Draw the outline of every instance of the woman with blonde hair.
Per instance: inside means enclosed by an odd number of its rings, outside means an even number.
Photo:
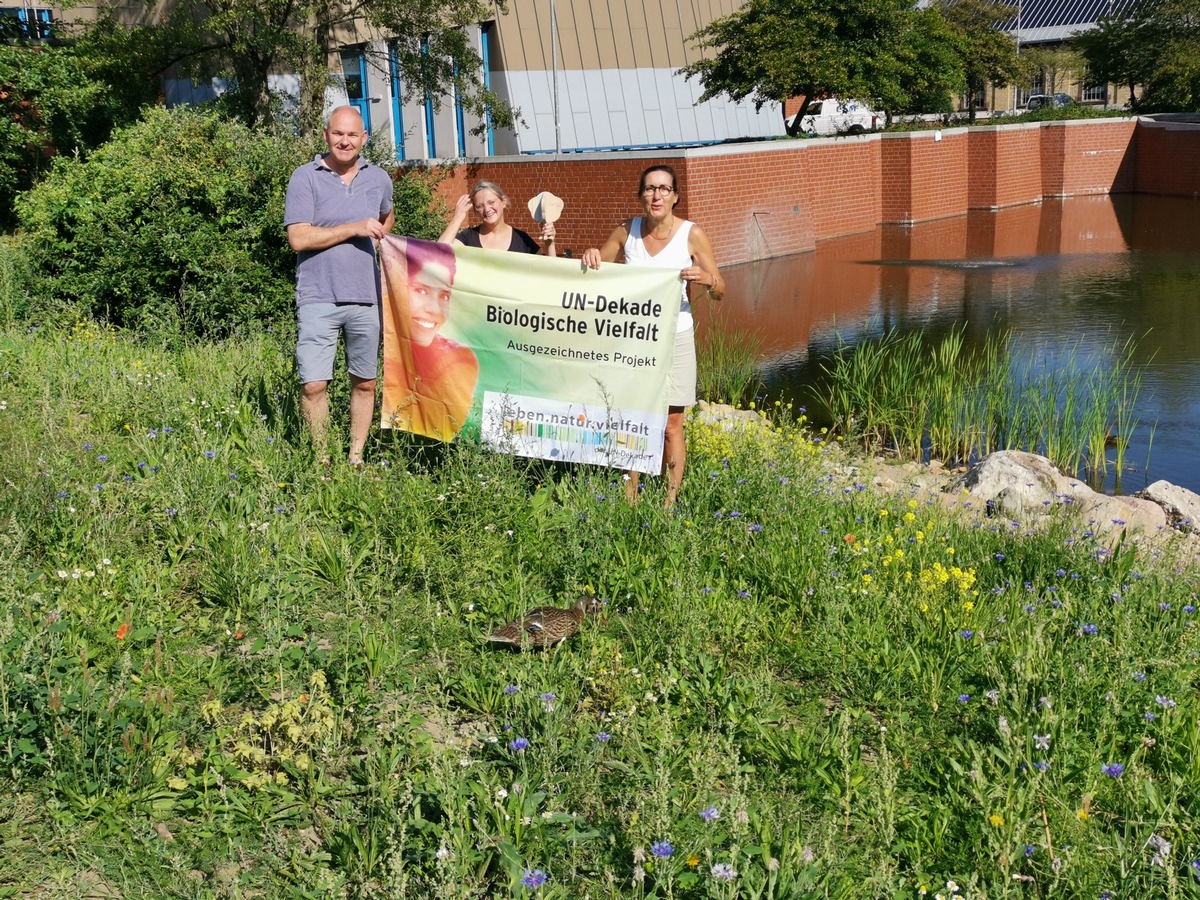
[[[491,181],[481,180],[474,185],[469,194],[462,195],[457,202],[454,215],[438,240],[440,243],[522,253],[536,254],[540,252],[539,244],[527,233],[505,222],[505,213],[509,205],[508,197],[498,185]],[[556,256],[554,223],[544,222],[540,233],[548,256]],[[472,209],[481,217],[481,224],[467,228],[463,227]]]

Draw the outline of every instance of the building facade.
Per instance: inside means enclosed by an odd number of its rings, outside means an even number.
[[[678,69],[700,58],[701,51],[688,39],[700,28],[740,7],[741,0],[649,0],[633,4],[622,0],[510,0],[494,19],[469,28],[467,34],[482,61],[486,86],[520,112],[517,126],[506,130],[472,117],[452,94],[440,97],[407,96],[397,72],[394,51],[386,37],[352,25],[336,34],[339,48],[330,58],[329,108],[346,102],[360,109],[375,140],[391,143],[398,161],[700,145],[784,134],[783,114],[778,105],[757,111],[752,103],[733,103],[724,98],[697,103],[703,87],[676,74]],[[163,90],[168,105],[202,102],[220,94],[228,85],[219,78],[206,83],[167,77]],[[101,4],[83,3],[68,7],[21,7],[20,16],[36,22],[93,20]],[[118,0],[114,14],[128,24],[150,24],[177,5],[178,0],[161,0],[146,4]],[[287,104],[299,98],[299,78],[281,71],[271,76],[271,87]]]
[[[520,112],[516,128],[502,130],[471,118],[453,98],[407,98],[394,74],[385,40],[346,45],[331,67],[342,72],[345,95],[330,97],[357,105],[369,119],[373,134],[388,136],[396,146],[398,159],[436,159],[697,145],[782,135],[785,123],[779,106],[756,111],[752,103],[732,103],[723,97],[697,104],[702,87],[676,73],[678,69],[699,58],[699,51],[688,39],[696,30],[739,7],[739,0],[674,0],[629,4],[621,0],[509,0],[507,12],[468,31],[483,64],[487,86]]]

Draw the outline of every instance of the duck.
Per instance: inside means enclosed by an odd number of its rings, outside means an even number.
[[[560,644],[578,631],[581,623],[587,616],[602,610],[603,600],[590,594],[584,594],[568,609],[546,606],[533,608],[489,635],[487,640],[494,643],[503,643],[522,649],[529,647],[544,649]]]

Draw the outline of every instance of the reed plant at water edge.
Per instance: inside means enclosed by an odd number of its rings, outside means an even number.
[[[1118,478],[1131,432],[1139,425],[1136,412],[1142,379],[1141,369],[1134,363],[1135,343],[1132,339],[1097,351],[1080,344],[1039,360],[1019,351],[1011,332],[989,334],[980,348],[966,349],[963,330],[957,328],[928,347],[919,333],[901,337],[894,330],[852,345],[843,341],[831,362],[822,367],[827,378],[826,403],[837,431],[858,440],[871,452],[892,452],[906,459],[934,458],[954,463],[966,463],[1001,449],[1022,449],[1047,456],[1058,467],[1069,473],[1086,472],[1102,482],[1108,467],[1107,447],[1116,445]]]
[[[762,340],[757,334],[725,329],[712,322],[702,338],[697,340],[697,385],[699,397],[711,403],[725,403],[736,406],[745,406],[760,394],[764,384],[757,362],[761,352]]]

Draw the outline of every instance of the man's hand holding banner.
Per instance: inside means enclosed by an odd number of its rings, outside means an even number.
[[[598,464],[648,473],[660,472],[670,371],[680,296],[679,272],[674,269],[605,264],[597,271],[583,269],[578,261],[438,244],[388,236],[381,243],[384,333],[384,382],[381,424],[448,441],[464,430],[497,449],[523,456]]]

